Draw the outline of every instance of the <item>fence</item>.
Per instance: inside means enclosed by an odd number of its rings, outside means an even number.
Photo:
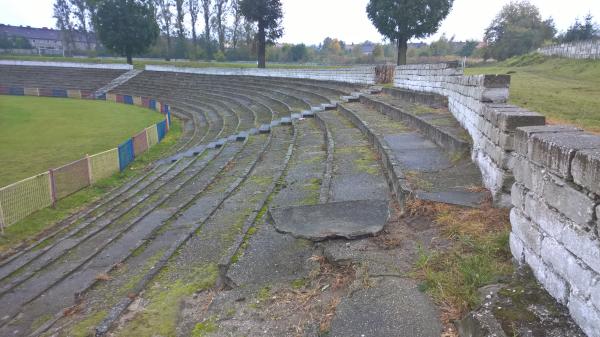
[[[584,41],[569,43],[555,45],[539,48],[538,52],[544,55],[551,56],[555,56],[576,59],[600,59],[600,40],[593,41]]]
[[[57,201],[127,168],[134,160],[153,146],[159,143],[166,135],[170,126],[171,114],[169,105],[160,102],[154,99],[136,96],[109,94],[98,99],[137,105],[161,112],[166,116],[164,120],[143,130],[117,147],[104,152],[89,156],[33,177],[28,178],[0,189],[0,228],[3,232],[5,227],[12,225],[39,210],[53,205]],[[79,90],[47,89],[12,87],[0,86],[0,94],[57,97],[84,98],[91,99],[90,93]]]

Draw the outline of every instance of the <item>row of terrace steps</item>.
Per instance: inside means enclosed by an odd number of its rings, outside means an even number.
[[[94,91],[106,85],[127,72],[126,70],[104,69],[72,68],[57,67],[27,66],[0,65],[0,85],[12,87],[19,87],[49,89],[67,89],[90,91]]]
[[[93,95],[94,98],[98,98],[103,96],[111,90],[121,85],[138,75],[143,71],[141,70],[133,69],[115,78],[104,86],[95,91]]]
[[[21,309],[24,314],[20,314],[18,319],[6,323],[0,331],[9,332],[18,331],[22,332],[27,331],[26,325],[31,324],[33,318],[47,316],[49,311],[61,309],[72,303],[73,296],[67,294],[73,291],[75,283],[79,288],[84,285],[85,292],[94,287],[97,282],[91,278],[96,274],[101,273],[107,265],[107,259],[114,261],[122,256],[126,259],[144,255],[128,256],[133,248],[125,249],[134,245],[139,248],[144,241],[138,238],[147,235],[152,228],[157,228],[158,237],[152,236],[150,243],[144,251],[150,254],[161,250],[160,245],[166,246],[171,243],[179,245],[184,243],[184,238],[189,238],[189,230],[186,215],[196,218],[200,212],[206,212],[201,205],[217,205],[210,201],[219,196],[239,173],[248,172],[244,167],[252,169],[247,164],[256,163],[261,154],[275,146],[284,149],[290,135],[284,127],[274,130],[275,136],[265,135],[260,134],[247,139],[243,142],[228,143],[215,149],[207,148],[202,153],[192,158],[184,157],[174,163],[158,163],[158,169],[143,180],[153,185],[157,178],[165,174],[160,181],[165,182],[174,191],[166,205],[154,208],[157,201],[154,197],[156,193],[149,192],[142,187],[138,190],[141,195],[146,195],[140,205],[130,211],[134,216],[144,209],[149,212],[137,225],[133,224],[132,230],[127,230],[107,246],[108,255],[101,254],[87,263],[85,274],[77,272],[62,279],[57,275],[62,271],[69,272],[71,264],[77,262],[69,258],[62,258],[60,252],[64,245],[52,246],[58,258],[54,264],[54,268],[50,270],[45,269],[26,274],[29,278],[18,284],[9,281],[17,291],[8,300],[14,309],[11,313]],[[207,174],[209,169],[215,171],[227,167],[226,163],[233,164],[228,168],[227,175],[232,178],[218,178],[213,174]],[[55,277],[57,284],[49,283],[49,289],[45,290],[37,286],[46,281],[48,275]],[[91,221],[90,226],[102,226],[107,223],[103,219],[110,215],[105,215]],[[203,199],[203,203],[198,199],[193,205],[187,203],[188,196],[194,194]],[[128,228],[112,224],[113,231],[101,231],[102,235],[108,235],[116,229],[118,234],[121,228]],[[180,184],[186,176],[192,179],[201,179],[197,183]],[[174,211],[178,213],[173,220],[166,220],[156,222]],[[197,189],[210,181],[214,182],[207,192]],[[279,166],[277,160],[268,160],[264,162],[274,169]],[[77,251],[83,251],[93,242],[87,243],[81,241],[84,246],[78,246]],[[254,193],[245,193],[237,199],[248,200],[249,195],[254,196]],[[263,147],[264,141],[273,137],[270,147]],[[119,223],[128,224],[130,219],[125,215]],[[40,291],[47,295],[30,297]],[[269,106],[261,106],[272,113],[273,108]],[[214,110],[215,115],[223,114],[223,110]],[[137,193],[133,193],[131,201],[136,200]],[[37,289],[33,291],[19,292],[24,289]],[[172,240],[178,235],[184,235],[180,239]],[[230,205],[239,205],[239,202],[232,201]],[[214,242],[210,238],[206,238],[202,241]],[[205,171],[202,175],[198,176],[198,170]],[[201,196],[198,193],[208,193],[211,195]],[[227,120],[226,116],[221,116],[220,120]],[[247,143],[257,143],[251,146],[246,146]],[[179,182],[170,182],[177,177]],[[221,125],[219,134],[225,129]],[[267,153],[281,153],[281,150]],[[74,257],[73,253],[65,252],[70,256]],[[96,241],[95,234],[90,240]],[[220,211],[226,215],[230,211]],[[15,275],[16,279],[21,279],[20,275]],[[108,213],[113,209],[107,206]],[[216,220],[216,225],[223,222]],[[44,265],[39,263],[33,263],[38,266]],[[53,320],[46,327],[52,326]],[[230,193],[234,193],[238,190],[234,189]],[[237,159],[231,159],[233,154]],[[74,241],[79,243],[79,237]],[[96,220],[99,224],[93,225]],[[162,227],[170,229],[165,231]],[[66,242],[71,245],[71,240]],[[198,252],[195,248],[194,255]],[[55,293],[60,299],[55,298]],[[160,247],[154,250],[154,246]],[[119,212],[124,210],[119,208]]]
[[[386,88],[381,95],[360,94],[360,103],[345,103],[340,106],[342,113],[367,135],[380,154],[384,163],[389,182],[401,202],[414,198],[422,200],[452,204],[470,207],[478,207],[489,200],[489,194],[482,185],[482,178],[479,169],[470,159],[471,145],[466,133],[447,109],[442,98],[403,90]]]

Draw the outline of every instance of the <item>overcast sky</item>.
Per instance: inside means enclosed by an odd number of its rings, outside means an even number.
[[[320,42],[326,37],[336,37],[347,42],[381,41],[382,37],[368,20],[365,10],[368,0],[282,0],[284,8],[284,20],[285,34],[280,42],[316,44]],[[474,39],[481,40],[484,30],[494,17],[509,0],[456,0],[451,13],[443,23],[438,34],[428,40],[436,38],[443,32],[449,37],[455,35],[457,40]],[[53,0],[0,0],[0,23],[16,25],[27,25],[39,27],[53,27],[52,10]],[[553,17],[559,30],[566,30],[577,16],[581,18],[590,12],[600,22],[600,0],[531,0],[532,3],[539,7],[544,18]]]

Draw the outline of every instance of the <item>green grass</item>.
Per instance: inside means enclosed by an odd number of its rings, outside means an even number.
[[[253,62],[221,62],[199,61],[167,61],[158,59],[148,60],[146,59],[142,60],[134,58],[133,62],[135,69],[143,69],[147,65],[166,65],[182,67],[203,68],[209,67],[230,68],[255,68],[258,66]],[[125,58],[93,58],[89,57],[81,58],[75,58],[55,56],[40,56],[18,55],[0,55],[0,59],[11,60],[34,61],[61,62],[93,63],[96,64],[121,64],[125,63]],[[328,66],[283,63],[279,63],[267,62],[267,68],[291,69],[310,68],[319,68],[323,69],[338,68],[337,66]]]
[[[2,128],[0,135],[0,153],[3,163],[0,173],[0,186],[5,186],[20,180],[63,165],[82,158],[87,154],[91,155],[111,149],[145,128],[164,119],[163,115],[151,110],[134,106],[103,101],[94,101],[60,98],[9,96],[0,96],[0,124]]]
[[[161,142],[139,157],[123,172],[100,181],[93,186],[82,190],[57,202],[56,207],[43,209],[12,225],[6,228],[4,234],[0,236],[0,253],[4,252],[20,244],[33,242],[38,235],[51,228],[58,222],[91,203],[97,200],[116,187],[135,177],[145,172],[146,167],[151,163],[160,158],[164,157],[178,141],[182,133],[182,127],[180,121],[174,118],[171,129],[162,142]]]
[[[510,96],[510,103],[544,114],[550,123],[571,124],[593,132],[600,132],[600,60],[575,60],[545,57],[538,54],[529,54],[489,66],[481,67],[466,68],[466,74],[510,74],[512,78]]]

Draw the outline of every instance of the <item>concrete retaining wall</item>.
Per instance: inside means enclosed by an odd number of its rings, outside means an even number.
[[[133,69],[133,65],[123,64],[101,64],[85,63],[63,62],[46,62],[30,61],[8,60],[0,60],[0,65],[28,66],[58,67],[69,68],[76,68],[99,69],[129,70]]]
[[[158,71],[214,75],[245,76],[274,77],[295,78],[344,82],[362,84],[375,84],[375,66],[365,66],[345,68],[325,69],[311,68],[297,69],[282,69],[234,68],[187,68],[171,66],[165,66],[147,65],[145,70],[152,71]]]
[[[544,125],[545,121],[544,117],[536,113],[506,104],[509,93],[510,77],[505,75],[487,75],[465,76],[457,63],[410,65],[397,67],[394,86],[415,91],[435,93],[447,97],[449,109],[455,117],[471,136],[473,142],[472,151],[472,158],[479,166],[483,176],[484,184],[492,193],[497,204],[503,206],[510,206],[510,190],[513,182],[513,178],[510,169],[513,147],[513,141],[516,128],[521,126]]]
[[[575,59],[600,59],[600,40],[595,41],[586,41],[562,44],[539,48],[537,52],[547,56],[556,56]]]
[[[600,243],[598,229],[598,217],[600,210],[600,136],[586,133],[572,127],[557,126],[519,128],[516,133],[514,171],[516,182],[512,189],[512,202],[514,206],[511,212],[512,233],[510,239],[511,250],[518,261],[530,265],[536,277],[557,300],[568,307],[573,318],[589,336],[600,336]]]

